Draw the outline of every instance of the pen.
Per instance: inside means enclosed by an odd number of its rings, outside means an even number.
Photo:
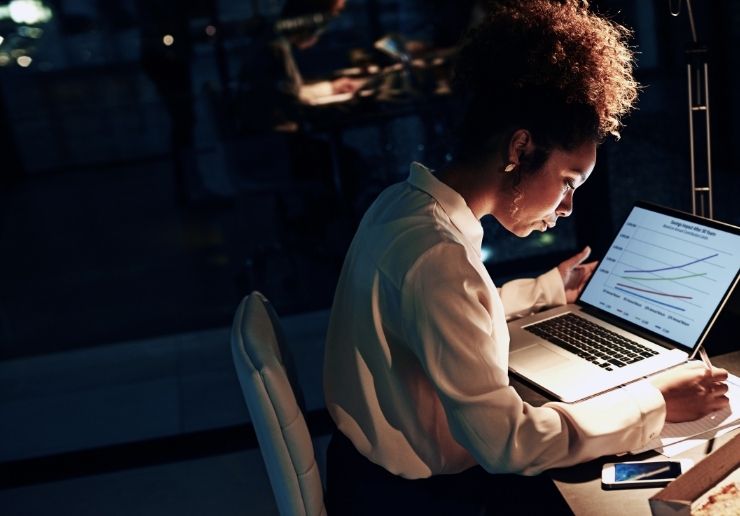
[[[707,369],[707,370],[711,371],[712,367],[712,365],[705,350],[703,346],[699,348],[699,354],[703,362]]]
[[[708,439],[705,449],[705,455],[707,455],[712,452],[714,448],[715,439],[716,438],[712,437]]]

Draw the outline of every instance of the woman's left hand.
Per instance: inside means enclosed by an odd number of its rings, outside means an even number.
[[[590,247],[586,246],[581,252],[570,258],[562,262],[557,268],[561,275],[565,289],[566,299],[567,304],[575,302],[586,283],[593,273],[599,263],[595,261],[583,264],[583,261],[587,259],[591,252]]]

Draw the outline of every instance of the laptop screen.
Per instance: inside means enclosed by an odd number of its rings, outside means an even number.
[[[669,340],[681,347],[692,349],[702,340],[737,280],[740,263],[740,229],[735,227],[644,203],[638,203],[632,210],[579,299],[579,303],[590,305]]]

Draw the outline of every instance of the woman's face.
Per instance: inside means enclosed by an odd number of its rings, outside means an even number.
[[[522,179],[518,186],[508,193],[508,199],[499,204],[493,215],[506,229],[520,237],[528,236],[533,230],[545,231],[549,228],[554,227],[558,218],[569,216],[572,211],[574,190],[586,181],[595,166],[596,156],[596,143],[588,142],[570,151],[555,148],[538,171],[523,174]]]

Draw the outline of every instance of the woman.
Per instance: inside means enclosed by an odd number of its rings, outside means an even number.
[[[508,283],[497,289],[480,259],[483,231],[479,219],[488,213],[509,231],[521,237],[550,228],[572,212],[574,191],[586,181],[594,169],[597,146],[609,134],[618,136],[622,117],[632,107],[638,88],[632,77],[632,56],[625,42],[628,30],[596,15],[575,1],[532,0],[496,7],[488,20],[472,32],[460,53],[456,89],[467,98],[458,159],[438,173],[413,163],[409,179],[384,191],[367,212],[350,247],[337,288],[327,340],[324,380],[327,407],[338,427],[328,451],[328,514],[375,514],[411,510],[424,514],[479,514],[482,510],[530,512],[540,505],[550,513],[567,512],[548,479],[525,479],[550,468],[566,466],[641,446],[660,431],[664,421],[692,420],[726,405],[725,371],[693,364],[579,404],[550,403],[538,408],[525,403],[509,385],[507,367],[509,338],[506,319],[575,300],[596,264],[579,265],[588,256],[588,249],[536,279]],[[536,496],[516,496],[536,489]]]

